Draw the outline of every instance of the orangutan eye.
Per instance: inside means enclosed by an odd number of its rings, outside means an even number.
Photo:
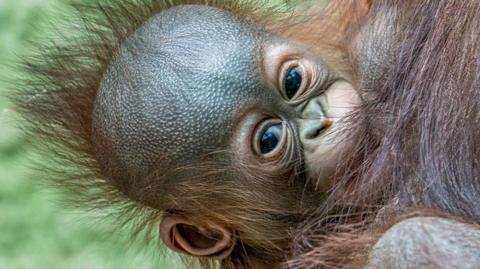
[[[286,96],[289,100],[293,99],[302,86],[303,77],[301,71],[297,68],[292,68],[287,71],[286,79],[285,77],[284,87]]]
[[[277,124],[271,125],[265,129],[261,136],[259,140],[259,148],[261,153],[265,155],[273,151],[277,148],[280,143],[282,139],[283,131],[283,126],[282,122]]]
[[[288,122],[283,121],[279,118],[267,118],[258,123],[255,129],[254,133],[252,137],[252,148],[255,154],[263,159],[270,160],[278,159],[284,152],[284,148],[286,147],[288,140],[287,138],[289,133]]]

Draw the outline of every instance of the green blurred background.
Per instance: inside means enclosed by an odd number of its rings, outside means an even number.
[[[49,0],[0,0],[0,77],[4,79],[0,81],[0,269],[7,268],[21,269],[26,268],[46,268],[50,269],[63,268],[137,268],[184,268],[175,255],[167,256],[156,255],[156,250],[143,248],[135,244],[131,245],[123,234],[110,234],[112,224],[95,222],[83,212],[74,211],[58,202],[60,195],[40,185],[35,173],[30,167],[35,155],[21,132],[15,126],[19,124],[13,109],[4,96],[7,92],[6,80],[15,76],[13,65],[28,51],[27,40],[41,40],[48,36],[47,24],[55,19],[60,5],[59,1]],[[280,0],[269,0],[273,2]]]
[[[21,132],[15,126],[19,124],[13,109],[4,96],[0,98],[0,269],[9,268],[17,269],[30,268],[40,269],[75,268],[114,268],[123,269],[138,268],[184,268],[175,256],[163,257],[154,254],[153,250],[147,251],[139,246],[129,244],[125,236],[121,234],[112,234],[112,224],[95,222],[83,212],[73,211],[59,203],[60,195],[40,185],[35,173],[30,167],[35,155]],[[48,23],[55,22],[54,18],[59,10],[60,1],[44,0],[0,0],[0,79],[0,96],[5,95],[7,90],[6,80],[15,76],[14,66],[28,51],[28,40],[43,40],[47,34]]]

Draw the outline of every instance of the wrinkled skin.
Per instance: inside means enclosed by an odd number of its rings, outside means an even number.
[[[197,170],[182,169],[207,161],[212,171],[241,164],[244,171],[251,167],[266,167],[265,173],[276,181],[266,186],[278,196],[266,201],[288,212],[301,212],[320,203],[322,196],[306,188],[304,178],[316,178],[319,188],[328,189],[330,176],[347,143],[341,134],[342,120],[359,102],[359,97],[351,85],[322,60],[302,47],[269,32],[261,26],[238,18],[228,12],[206,6],[178,6],[165,11],[150,19],[123,44],[104,77],[95,102],[93,128],[93,137],[98,159],[104,174],[114,178],[116,187],[133,199],[150,206],[171,212],[164,219],[161,226],[162,239],[173,250],[194,256],[221,259],[228,257],[238,244],[248,245],[249,232],[220,220],[200,221],[180,203],[169,205],[160,202],[159,195],[175,195],[175,189],[167,186],[215,181],[215,177],[196,179]],[[252,188],[254,182],[244,183],[248,179],[227,169],[221,180],[235,184],[239,191]],[[295,68],[300,71],[301,81],[291,96],[285,91],[287,74]],[[278,141],[272,140],[265,151],[261,139],[269,129]],[[280,226],[274,222],[285,222],[281,218],[266,226]],[[292,222],[286,222],[284,227],[293,226]],[[259,189],[261,195],[268,192]]]

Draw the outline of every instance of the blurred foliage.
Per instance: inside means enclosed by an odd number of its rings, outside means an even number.
[[[59,194],[40,185],[36,177],[35,171],[30,168],[32,160],[36,158],[27,140],[16,126],[19,120],[12,107],[4,96],[7,92],[6,79],[10,84],[15,76],[15,63],[19,61],[22,55],[28,54],[28,41],[46,39],[47,33],[46,27],[50,23],[54,24],[61,6],[58,0],[0,0],[0,78],[0,150],[0,269],[7,268],[21,269],[26,268],[88,268],[92,269],[99,268],[139,268],[184,268],[180,264],[178,257],[171,255],[166,257],[157,254],[158,249],[148,249],[129,243],[126,235],[116,233],[111,235],[112,223],[95,223],[84,213],[80,213],[59,203]],[[68,17],[67,13],[62,16]]]
[[[184,268],[175,256],[164,256],[156,255],[157,250],[149,249],[129,243],[126,235],[119,233],[111,233],[113,224],[93,222],[84,212],[74,211],[58,202],[60,195],[40,185],[31,164],[35,156],[31,147],[18,128],[19,120],[12,107],[5,97],[0,97],[0,267],[18,269],[29,268],[48,269],[81,268],[129,268]],[[46,39],[48,24],[56,22],[54,17],[59,11],[59,1],[47,0],[0,0],[0,78],[0,96],[7,95],[7,81],[14,84],[15,64],[21,60],[21,56],[28,54],[28,41]]]

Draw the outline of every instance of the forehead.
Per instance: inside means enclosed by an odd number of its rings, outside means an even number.
[[[149,91],[153,94],[168,95],[175,95],[175,102],[203,103],[205,96],[209,99],[222,94],[224,102],[243,91],[233,90],[233,86],[241,86],[236,84],[244,84],[242,88],[248,88],[246,82],[252,81],[256,65],[257,31],[251,25],[224,11],[214,8],[198,6],[180,6],[166,11],[151,19],[129,38],[127,42],[121,49],[117,64],[142,73],[136,77],[141,77],[142,84],[138,88]],[[182,93],[178,97],[176,93]]]
[[[222,10],[198,6],[186,6],[169,9],[152,18],[139,29],[123,44],[101,83],[95,106],[94,127],[96,131],[98,152],[115,152],[117,164],[136,174],[143,173],[154,166],[192,160],[222,146],[226,135],[232,127],[232,118],[239,104],[255,98],[259,93],[259,82],[256,64],[256,52],[260,30]]]

